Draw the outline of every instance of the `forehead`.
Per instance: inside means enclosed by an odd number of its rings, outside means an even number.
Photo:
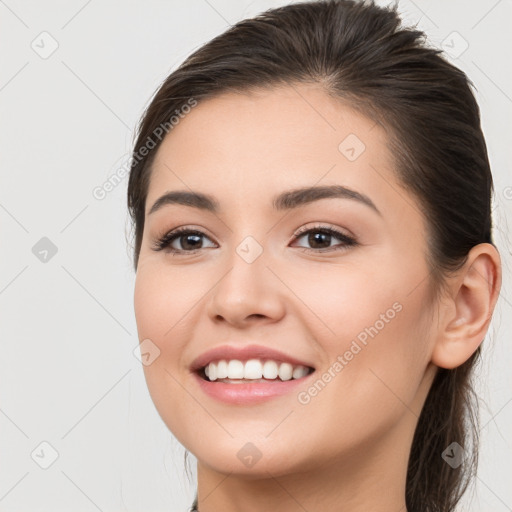
[[[170,131],[158,149],[154,162],[146,204],[148,211],[156,199],[165,191],[190,189],[216,195],[222,205],[257,201],[266,197],[271,208],[270,199],[283,190],[304,186],[339,184],[377,197],[374,202],[385,202],[386,191],[392,200],[394,186],[398,186],[393,170],[393,159],[387,145],[388,139],[385,129],[340,101],[326,94],[319,86],[305,85],[294,85],[242,93],[228,93],[200,102]],[[387,192],[383,187],[383,179],[392,186]]]

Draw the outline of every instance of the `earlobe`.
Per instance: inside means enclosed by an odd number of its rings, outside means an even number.
[[[456,368],[468,360],[485,338],[501,286],[501,260],[498,252],[492,244],[482,243],[472,248],[462,269],[449,279],[450,299],[447,304],[441,305],[439,328],[432,353],[432,362],[439,367],[449,369]]]

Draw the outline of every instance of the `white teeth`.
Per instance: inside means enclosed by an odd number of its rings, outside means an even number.
[[[229,360],[227,367],[228,373],[227,378],[232,379],[244,379],[244,362],[237,360]],[[215,364],[210,362],[210,369],[212,364]]]
[[[302,378],[309,373],[308,367],[301,365],[295,365],[285,362],[280,363],[273,360],[269,360],[263,361],[259,359],[251,359],[245,362],[238,360],[222,360],[210,363],[204,368],[205,374],[210,381],[230,379],[231,380],[240,380],[244,379],[249,380],[260,381],[261,379],[274,380],[278,378],[283,381]]]
[[[222,379],[227,378],[228,374],[228,365],[226,360],[222,360],[217,362],[217,377],[218,379]]]
[[[299,366],[294,367],[292,375],[293,379],[298,379],[303,377],[307,375],[308,373],[308,368],[304,366],[300,365],[297,365]]]
[[[263,377],[267,379],[276,379],[278,375],[278,369],[279,369],[278,365],[275,361],[269,360],[264,363],[263,368]]]
[[[260,360],[256,359],[251,359],[246,362],[244,366],[244,379],[261,379],[263,374],[262,373],[262,364]]]
[[[280,379],[284,381],[292,379],[293,371],[293,367],[291,364],[287,363],[281,363],[280,367],[279,368],[279,375]]]
[[[216,376],[217,370],[217,368],[215,364],[214,363],[210,363],[208,367],[208,376],[211,381],[213,381],[217,379],[217,374]]]

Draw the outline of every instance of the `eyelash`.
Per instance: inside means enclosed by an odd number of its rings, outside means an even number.
[[[343,245],[336,247],[332,247],[320,249],[312,249],[301,247],[302,251],[309,253],[321,253],[342,250],[358,245],[355,239],[331,227],[322,225],[312,227],[304,228],[298,231],[294,236],[293,241],[296,241],[306,234],[311,232],[316,233],[321,233],[331,235],[341,240]],[[193,249],[188,251],[170,248],[170,244],[181,235],[186,234],[201,236],[206,236],[203,232],[185,227],[181,227],[169,232],[165,234],[155,242],[152,248],[155,251],[161,251],[165,250],[173,256],[177,256],[185,254],[194,254],[204,248]]]

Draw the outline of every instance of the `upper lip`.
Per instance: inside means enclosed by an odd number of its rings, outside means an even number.
[[[212,361],[225,360],[239,360],[243,361],[251,359],[269,359],[283,362],[287,362],[293,365],[302,365],[308,367],[314,367],[309,363],[301,360],[295,357],[290,356],[285,353],[271,348],[254,344],[241,346],[225,345],[216,347],[205,352],[193,360],[191,364],[191,370],[196,371],[203,368]]]

